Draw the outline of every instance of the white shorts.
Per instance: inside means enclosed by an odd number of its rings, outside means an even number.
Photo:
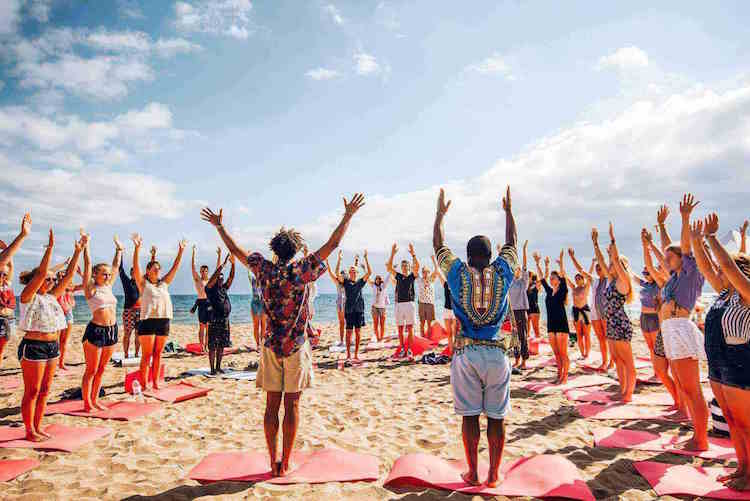
[[[395,304],[395,321],[397,326],[413,326],[416,322],[416,310],[414,302],[401,302]]]
[[[450,309],[444,309],[443,312],[443,319],[454,319],[456,318],[452,310]]]
[[[693,322],[687,318],[672,318],[663,321],[661,324],[661,330],[663,339],[665,355],[668,360],[676,360],[689,358],[699,360],[706,360],[703,334]]]

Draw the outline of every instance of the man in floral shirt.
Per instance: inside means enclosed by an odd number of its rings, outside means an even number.
[[[326,271],[325,260],[337,248],[347,229],[351,218],[364,204],[364,195],[356,194],[349,203],[344,198],[345,212],[341,221],[328,240],[319,250],[297,261],[293,261],[296,254],[303,249],[304,242],[300,234],[292,229],[282,229],[271,239],[270,246],[275,258],[274,262],[267,260],[259,253],[250,253],[236,244],[223,225],[223,210],[216,213],[205,207],[201,213],[202,218],[214,226],[230,252],[239,259],[245,262],[256,277],[263,291],[263,302],[269,318],[269,333],[260,354],[260,365],[256,381],[257,386],[267,392],[264,428],[270,459],[271,472],[275,476],[284,476],[290,471],[289,461],[298,427],[299,415],[299,398],[303,390],[310,387],[313,377],[313,368],[311,348],[306,333],[308,314],[309,286]],[[278,461],[277,442],[279,423],[279,413],[282,397],[284,402],[283,444],[281,461]]]

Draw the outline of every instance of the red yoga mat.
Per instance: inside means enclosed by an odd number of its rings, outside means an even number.
[[[598,389],[585,388],[583,389],[574,389],[565,391],[565,396],[572,401],[596,403],[604,404],[619,403],[612,398],[616,395],[613,393]],[[674,404],[673,400],[670,394],[666,392],[657,392],[659,393],[639,394],[634,394],[632,404],[650,406],[669,406]]]
[[[208,388],[201,388],[185,382],[181,382],[156,390],[148,390],[144,392],[144,395],[171,403],[175,403],[199,397],[205,396],[212,389]]]
[[[311,484],[333,482],[373,481],[379,477],[379,460],[373,456],[333,449],[325,449],[314,452],[304,451],[294,451],[290,461],[296,467],[285,477],[272,478],[270,470],[267,452],[230,452],[209,454],[189,472],[188,477],[201,483],[208,483],[226,480],[256,482],[265,482],[277,484],[297,484],[302,483]]]
[[[137,380],[140,376],[140,370],[136,370],[126,374],[124,386],[126,392],[133,394],[133,382]],[[165,366],[163,363],[160,367],[160,376],[159,381],[164,383],[165,375]],[[149,381],[154,382],[153,372],[153,368],[152,365],[149,369]]]
[[[427,338],[432,341],[436,343],[448,337],[448,332],[439,322],[434,322],[431,326],[427,334]]]
[[[81,417],[87,417],[103,419],[127,421],[139,418],[146,415],[153,413],[161,408],[161,404],[155,403],[134,402],[130,401],[108,402],[101,402],[108,409],[104,411],[98,410],[93,410],[87,413],[83,409],[83,400],[67,400],[46,405],[45,415],[62,414]]]
[[[34,459],[24,459],[20,460],[0,460],[0,482],[8,482],[29,471],[40,464],[38,460]]]
[[[704,467],[688,465],[674,465],[650,461],[641,461],[633,463],[636,469],[660,496],[673,495],[685,495],[689,496],[725,500],[750,500],[750,491],[732,491],[716,480],[719,476],[733,472],[735,470],[718,467]]]
[[[55,450],[71,452],[87,444],[110,434],[112,430],[102,427],[75,427],[53,424],[43,430],[53,437],[43,442],[32,442],[24,439],[26,430],[22,427],[0,427],[0,448],[30,448],[40,450]]]
[[[551,382],[544,382],[530,383],[523,386],[523,389],[537,393],[545,394],[561,392],[570,389],[601,385],[609,385],[615,382],[607,376],[595,375],[585,375],[569,378],[567,384],[558,385]]]
[[[605,420],[609,419],[618,420],[655,420],[673,422],[678,422],[683,420],[674,417],[674,411],[664,406],[644,406],[640,405],[615,403],[602,405],[587,403],[578,405],[574,408],[585,418],[600,420]]]
[[[467,469],[464,460],[448,460],[422,453],[415,453],[403,456],[397,459],[384,485],[397,488],[416,487],[434,488],[468,494],[495,496],[518,496],[544,498],[549,497],[593,501],[594,497],[575,465],[564,457],[552,455],[541,455],[502,464],[501,469],[504,478],[501,484],[493,489],[486,486],[471,486],[465,483],[460,476]],[[479,463],[479,479],[486,479],[488,468],[487,463]]]
[[[431,349],[437,346],[437,343],[430,340],[417,335],[413,335],[412,344],[407,348],[410,348],[414,356],[418,356],[425,352],[426,350]],[[394,356],[400,352],[401,348],[399,347],[394,354]]]
[[[687,438],[661,434],[657,434],[645,431],[619,429],[605,427],[592,430],[596,447],[617,448],[655,452],[665,452],[707,459],[724,460],[736,460],[736,452],[730,440],[721,438],[709,437],[709,449],[705,451],[687,451],[677,448],[677,444]]]

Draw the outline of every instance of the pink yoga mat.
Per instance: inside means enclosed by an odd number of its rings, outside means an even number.
[[[436,343],[448,337],[448,331],[439,323],[435,321],[430,327],[426,337],[430,340]]]
[[[22,381],[20,377],[16,376],[6,376],[4,377],[0,377],[0,390],[12,390],[18,388],[22,385]]]
[[[182,382],[155,390],[148,390],[144,392],[144,395],[168,402],[175,403],[199,397],[205,396],[212,389],[208,388],[201,388],[186,382]]]
[[[40,464],[38,460],[34,459],[24,459],[20,460],[0,460],[0,482],[8,482],[29,471]]]
[[[0,448],[30,448],[40,450],[55,450],[71,452],[90,442],[111,434],[111,429],[102,427],[75,427],[53,424],[43,429],[53,437],[43,442],[32,442],[24,439],[26,430],[22,427],[0,427]]]
[[[616,403],[619,401],[613,399],[616,395],[614,393],[598,389],[585,388],[583,389],[574,389],[565,391],[565,396],[572,401],[598,403],[605,404]],[[673,400],[670,394],[666,392],[657,392],[659,393],[639,394],[634,394],[632,404],[638,405],[655,406],[669,406],[674,404]]]
[[[673,417],[674,411],[670,410],[665,406],[646,406],[634,404],[623,404],[615,403],[602,405],[587,403],[578,405],[574,408],[585,418],[600,420],[605,420],[609,419],[618,420],[654,420],[674,422],[679,422],[680,420]]]
[[[736,452],[730,440],[721,438],[709,437],[709,449],[705,451],[686,451],[675,447],[678,443],[688,438],[662,434],[657,434],[645,431],[627,430],[604,427],[593,429],[594,442],[597,447],[614,448],[619,448],[657,452],[665,452],[696,457],[700,457],[705,459],[730,460],[736,459]]]
[[[502,464],[501,469],[504,479],[498,487],[492,488],[485,486],[471,486],[465,483],[459,475],[467,469],[464,460],[448,460],[422,453],[415,453],[403,456],[397,459],[384,485],[396,488],[413,487],[442,489],[467,494],[494,496],[523,496],[543,498],[548,497],[582,500],[595,500],[593,495],[574,464],[561,456],[541,455]],[[487,463],[479,463],[479,479],[486,479],[488,468]]]
[[[609,385],[614,383],[613,380],[605,376],[593,374],[595,375],[585,375],[569,378],[567,383],[562,385],[557,385],[552,382],[542,382],[526,384],[522,388],[537,393],[551,393],[562,392],[569,389],[601,385]]]
[[[202,350],[202,346],[198,343],[190,343],[185,346],[185,351],[192,354],[197,355],[204,355],[208,353]],[[233,348],[227,347],[229,348],[224,348],[223,354],[225,355],[237,353],[239,348]]]
[[[527,361],[527,368],[535,368],[554,367],[556,366],[556,362],[554,358],[535,358]]]
[[[277,484],[292,484],[305,483],[309,484],[335,482],[374,481],[379,477],[379,460],[373,456],[333,449],[325,449],[314,452],[304,451],[294,451],[290,461],[296,467],[285,477],[273,478],[270,471],[268,455],[264,452],[243,452],[211,453],[189,472],[188,477],[201,483],[207,483],[225,480],[257,482],[265,482]]]
[[[721,475],[729,473],[735,470],[718,467],[704,467],[688,465],[674,465],[650,461],[640,461],[633,464],[640,475],[644,477],[659,496],[674,495],[684,495],[725,500],[750,500],[750,491],[739,492],[728,489],[721,483],[715,480]]]
[[[129,421],[153,413],[161,408],[161,404],[155,403],[134,402],[130,401],[108,402],[101,402],[108,408],[106,411],[94,410],[84,413],[82,400],[67,400],[47,405],[45,415],[62,414],[81,417],[89,417],[103,419]]]

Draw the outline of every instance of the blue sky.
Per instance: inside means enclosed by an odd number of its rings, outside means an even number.
[[[529,238],[531,249],[551,254],[573,244],[584,259],[591,255],[589,228],[614,220],[622,250],[640,265],[639,228],[652,225],[657,205],[668,201],[674,209],[672,233],[678,235],[676,201],[689,188],[703,201],[697,214],[718,210],[724,232],[739,225],[747,215],[750,148],[749,5],[745,2],[533,2],[366,2],[209,0],[88,2],[69,0],[4,0],[0,10],[0,195],[7,203],[0,220],[1,237],[11,237],[24,210],[32,210],[35,231],[19,258],[19,269],[37,263],[46,227],[53,226],[60,236],[56,257],[62,259],[81,225],[93,234],[93,252],[99,260],[110,259],[112,234],[125,238],[136,230],[168,260],[182,236],[199,245],[201,261],[211,261],[217,241],[213,230],[197,218],[201,206],[223,207],[228,225],[246,246],[265,251],[268,238],[281,224],[301,228],[313,248],[321,244],[341,214],[341,196],[363,190],[369,199],[342,245],[349,256],[367,247],[379,272],[390,244],[414,242],[422,259],[428,259],[437,187],[444,185],[455,204],[446,221],[449,241],[458,248],[475,232],[501,239],[504,229],[498,210],[498,195],[506,183],[512,184],[521,239]],[[190,292],[187,265],[172,290]]]

